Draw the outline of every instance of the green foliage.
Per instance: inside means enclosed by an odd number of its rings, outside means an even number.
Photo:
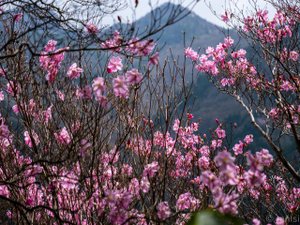
[[[246,224],[240,218],[232,216],[233,215],[225,215],[220,213],[216,211],[210,210],[203,210],[203,211],[196,213],[194,213],[192,217],[188,223],[186,224],[189,225],[241,225]]]

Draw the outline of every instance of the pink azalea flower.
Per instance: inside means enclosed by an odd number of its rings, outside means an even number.
[[[168,218],[171,214],[170,208],[169,207],[168,202],[164,201],[165,202],[160,202],[157,206],[157,215],[159,219],[164,220]]]
[[[87,31],[91,34],[96,34],[98,31],[98,29],[96,25],[92,23],[88,23],[86,26]]]
[[[83,69],[79,67],[78,67],[76,63],[73,63],[68,70],[67,75],[70,79],[76,79],[80,77],[80,75],[83,71]]]
[[[157,65],[158,65],[159,61],[159,53],[157,52],[155,53],[150,57],[148,65],[150,64]]]
[[[226,23],[229,22],[229,18],[228,13],[226,10],[225,13],[222,15],[221,16],[222,21]]]
[[[191,48],[189,47],[185,49],[184,53],[187,58],[189,58],[194,61],[198,60],[199,56],[197,52],[196,52]]]
[[[96,96],[104,95],[102,94],[105,92],[106,88],[105,81],[103,77],[98,77],[94,79],[92,85],[93,90]]]
[[[46,52],[50,52],[55,50],[56,49],[57,41],[53,40],[49,40],[47,44],[46,44],[44,48]]]
[[[71,142],[71,138],[65,126],[64,129],[63,127],[59,133],[54,133],[54,135],[58,143],[65,145],[69,144]]]
[[[129,94],[129,90],[127,82],[125,76],[118,76],[118,77],[113,79],[113,88],[115,96],[122,98],[128,98]]]
[[[128,71],[127,71],[125,75],[126,77],[127,82],[131,85],[135,84],[139,84],[141,82],[142,78],[141,72],[140,74],[137,69],[133,69]]]
[[[14,15],[13,20],[15,22],[20,22],[23,17],[23,13],[18,13]]]
[[[4,96],[3,91],[0,91],[0,102],[4,100]]]
[[[107,68],[107,72],[110,73],[112,73],[122,70],[123,67],[122,60],[120,57],[111,57],[108,64]]]
[[[24,140],[26,145],[31,148],[33,147],[33,142],[28,131],[25,131],[24,134]],[[38,145],[40,142],[38,135],[33,131],[31,131],[32,133],[33,138],[36,145]]]

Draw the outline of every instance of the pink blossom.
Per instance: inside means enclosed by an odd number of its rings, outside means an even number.
[[[280,217],[277,217],[275,223],[277,225],[285,225],[286,224],[284,218]]]
[[[111,57],[108,64],[107,68],[107,72],[110,73],[112,73],[122,70],[123,67],[122,60],[120,57]]]
[[[125,76],[118,76],[118,77],[113,79],[113,89],[115,96],[122,98],[128,98],[129,94],[129,90],[127,81]]]
[[[57,41],[53,40],[49,40],[47,44],[46,44],[44,48],[46,52],[50,52],[55,50],[56,49]]]
[[[88,23],[86,26],[87,31],[91,34],[95,34],[99,31],[96,25],[92,23]]]
[[[252,221],[253,225],[260,225],[261,224],[260,220],[259,220],[256,218],[255,217]]]
[[[247,135],[246,135],[244,139],[244,142],[248,145],[253,142],[253,135],[251,134]]]
[[[159,61],[159,53],[157,52],[155,53],[149,58],[149,61],[148,66],[149,64],[158,65]]]
[[[234,153],[235,155],[239,155],[243,153],[244,143],[241,141],[238,142],[240,143],[235,144],[233,148]]]
[[[221,129],[220,125],[215,131],[219,139],[222,139],[226,137],[226,133],[225,130]]]
[[[15,22],[20,22],[23,17],[23,13],[18,13],[14,15],[13,20]]]
[[[4,95],[3,91],[0,91],[0,102],[4,100]]]
[[[199,200],[192,196],[190,192],[186,192],[188,193],[181,194],[178,199],[176,203],[176,208],[181,211],[183,210],[192,209],[192,210],[199,206]]]
[[[209,168],[210,164],[210,158],[206,156],[201,156],[198,161],[198,164],[200,168],[205,170]]]
[[[6,74],[6,70],[2,68],[0,68],[0,77],[4,77]]]
[[[143,174],[144,177],[149,177],[151,178],[155,176],[155,175],[158,171],[160,167],[159,166],[157,161],[153,162],[151,164],[147,164],[144,169]]]
[[[28,147],[32,148],[33,146],[33,141],[34,140],[35,145],[38,145],[40,142],[38,135],[32,130],[31,132],[32,134],[33,140],[32,140],[31,136],[30,138],[30,133],[27,131],[24,132],[24,140],[26,145],[28,145]]]
[[[140,74],[137,69],[133,69],[128,71],[127,71],[125,75],[126,79],[126,80],[130,85],[139,84],[141,82],[142,78],[141,72]]]
[[[289,57],[291,60],[297,62],[297,61],[299,57],[299,53],[295,51],[291,51]]]
[[[80,75],[83,71],[83,69],[79,67],[78,67],[76,63],[73,63],[69,68],[67,74],[67,76],[71,79],[76,79],[80,77]]]
[[[65,100],[65,96],[64,93],[58,90],[56,90],[56,93],[58,97],[61,101],[64,101]]]
[[[170,208],[169,207],[168,202],[164,201],[165,202],[160,202],[157,206],[157,215],[159,219],[164,220],[168,218],[171,214]]]
[[[88,85],[86,85],[86,86],[82,88],[78,88],[77,87],[76,92],[75,94],[77,98],[87,99],[91,99],[92,97],[92,88]]]
[[[6,185],[0,185],[0,196],[5,196],[3,197],[9,198],[10,194],[9,190]]]
[[[147,177],[143,177],[140,182],[140,188],[143,193],[147,193],[150,189],[150,183]]]
[[[58,143],[65,145],[69,144],[71,142],[71,138],[65,126],[64,129],[63,127],[59,133],[54,133],[54,135]]]
[[[98,77],[94,79],[92,85],[93,90],[95,95],[98,100],[104,97],[103,96],[103,95],[106,89],[105,81],[103,77]]]
[[[198,60],[199,56],[197,52],[196,52],[191,48],[189,47],[185,49],[184,53],[187,58],[189,58],[194,61]]]
[[[221,18],[223,22],[228,23],[229,22],[229,18],[228,13],[226,10],[225,13],[221,15]]]

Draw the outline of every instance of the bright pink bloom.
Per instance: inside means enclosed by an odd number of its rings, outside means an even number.
[[[157,215],[159,219],[164,220],[168,218],[171,214],[171,212],[169,207],[168,202],[164,201],[166,202],[160,202],[157,206]]]
[[[50,52],[55,51],[57,43],[57,41],[53,40],[49,40],[47,44],[46,44],[44,48],[46,52]]]
[[[104,91],[105,93],[106,88],[105,81],[103,77],[98,77],[94,79],[92,85],[93,90],[96,96],[97,95],[103,95]]]
[[[239,155],[243,153],[244,143],[241,141],[238,142],[240,143],[235,144],[233,148],[233,151],[235,155]]]
[[[118,77],[113,79],[113,89],[115,96],[122,98],[128,98],[129,94],[129,90],[127,81],[125,76],[118,76]]]
[[[120,57],[111,57],[108,64],[107,68],[107,72],[110,73],[112,73],[122,70],[123,67],[122,60]]]
[[[181,194],[178,199],[176,203],[176,208],[181,211],[183,210],[192,209],[192,210],[199,206],[199,200],[192,196],[190,192],[186,192],[188,193]]]
[[[229,18],[228,13],[226,10],[225,13],[221,15],[221,17],[222,21],[226,23],[229,22]]]
[[[141,82],[142,78],[141,72],[140,74],[137,69],[132,69],[128,71],[127,71],[125,75],[126,77],[127,82],[131,85],[138,84]]]
[[[0,185],[0,196],[5,196],[3,197],[9,198],[10,194],[9,190],[6,185]]]
[[[222,139],[226,137],[226,133],[225,130],[221,129],[220,125],[215,131],[218,137],[218,138]]]
[[[189,58],[194,61],[198,60],[199,56],[197,52],[196,52],[191,48],[189,47],[185,49],[184,53],[187,58]]]
[[[286,224],[284,218],[280,217],[277,217],[275,223],[277,225],[285,225]]]
[[[244,141],[247,145],[253,142],[253,135],[251,134],[247,135],[246,135],[244,139]]]
[[[86,86],[82,88],[78,88],[76,91],[76,93],[75,93],[77,98],[87,99],[91,99],[92,97],[92,88],[88,85],[86,85]]]
[[[155,53],[149,58],[149,61],[148,66],[149,64],[158,65],[159,61],[159,53],[157,52]]]
[[[32,132],[31,130],[32,134],[33,140],[32,140],[30,136],[30,133],[27,131],[25,131],[24,134],[24,140],[26,145],[31,148],[33,147],[33,141],[34,140],[35,145],[38,145],[40,142],[38,135],[33,131]]]
[[[299,57],[299,53],[295,51],[291,51],[289,57],[291,60],[297,62],[297,61]]]
[[[23,17],[23,13],[18,13],[14,15],[13,20],[15,22],[20,22]]]
[[[140,184],[140,188],[143,193],[147,193],[150,189],[150,183],[147,177],[143,177],[141,180]]]
[[[4,100],[4,96],[3,91],[0,91],[0,102]]]
[[[71,138],[65,126],[64,129],[63,127],[59,133],[54,133],[54,135],[58,143],[65,145],[69,144],[71,142]]]
[[[149,177],[151,178],[155,176],[155,175],[158,171],[160,167],[159,166],[157,161],[153,162],[151,164],[147,164],[144,169],[143,174],[144,177]]]
[[[86,26],[87,31],[91,34],[95,34],[99,31],[96,25],[92,23],[88,23]]]
[[[76,79],[80,77],[80,75],[83,71],[83,69],[79,67],[78,67],[76,63],[73,63],[68,70],[67,75],[70,79]]]

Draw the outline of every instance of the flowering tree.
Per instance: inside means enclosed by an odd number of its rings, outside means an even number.
[[[173,61],[159,62],[158,53],[154,51],[155,43],[144,36],[137,38],[117,31],[105,38],[95,24],[80,20],[71,13],[81,1],[67,1],[64,6],[38,1],[1,1],[3,9],[0,19],[4,32],[0,56],[1,76],[1,89],[0,96],[2,107],[0,122],[0,196],[1,223],[8,224],[186,224],[192,212],[211,207],[221,213],[236,215],[255,224],[268,220],[263,217],[266,210],[272,209],[274,221],[278,225],[284,223],[281,212],[292,213],[297,211],[299,206],[300,189],[295,185],[293,172],[288,177],[285,170],[296,170],[281,153],[274,158],[267,149],[250,150],[254,138],[250,133],[233,146],[227,145],[225,125],[218,121],[211,134],[201,134],[200,124],[187,109],[187,101],[191,93],[191,88],[185,81],[185,66]],[[188,48],[185,54],[197,63],[196,69],[210,73],[219,81],[227,88],[239,90],[246,87],[242,80],[257,81],[255,66],[249,64],[242,50],[232,54],[233,62],[229,63],[226,58],[233,42],[229,37],[218,48],[208,50],[207,56],[198,57],[197,53]],[[98,5],[100,1],[82,1],[87,12]],[[231,64],[237,70],[231,76],[226,73]],[[60,32],[50,34],[50,28],[58,31],[63,30],[68,36],[61,36]],[[95,54],[100,62],[91,60],[91,55]],[[238,83],[234,75],[241,76]],[[151,28],[148,35],[155,31]],[[259,209],[256,204],[263,204]]]
[[[299,184],[300,177],[299,168],[299,112],[299,55],[300,45],[299,36],[300,8],[299,1],[280,1],[272,0],[267,2],[277,9],[275,16],[270,16],[267,10],[262,10],[252,1],[255,7],[251,15],[243,15],[243,11],[239,10],[229,9],[221,16],[222,20],[230,26],[236,29],[241,36],[252,45],[250,52],[255,52],[254,57],[244,49],[238,49],[231,37],[225,37],[224,42],[214,47],[208,47],[205,54],[199,55],[189,47],[185,51],[185,55],[193,61],[197,70],[206,73],[217,88],[235,98],[246,110],[253,124],[265,139],[276,156],[279,165],[285,172],[286,181],[276,175],[274,178],[279,182],[275,190],[285,204],[285,210],[296,214],[298,207],[292,196],[295,191],[288,191],[289,187]],[[241,142],[232,148],[236,156],[242,153],[245,147],[245,143]],[[275,215],[276,210],[270,210]],[[288,215],[288,212],[284,211],[284,215]]]

